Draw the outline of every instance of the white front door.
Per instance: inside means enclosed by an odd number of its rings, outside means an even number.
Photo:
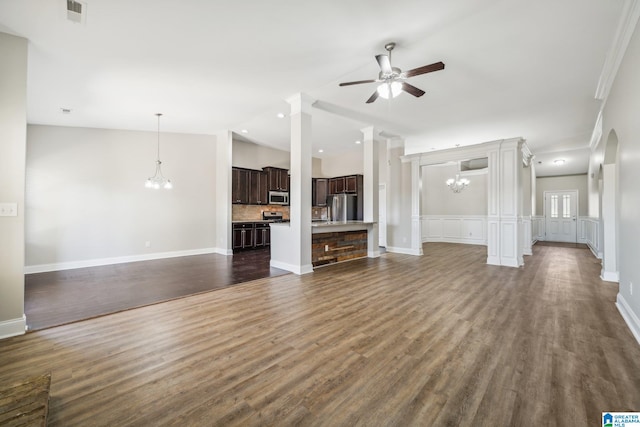
[[[573,190],[566,191],[545,191],[545,223],[546,241],[566,242],[577,243],[577,191]]]

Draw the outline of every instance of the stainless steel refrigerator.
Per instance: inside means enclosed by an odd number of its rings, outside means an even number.
[[[362,218],[358,218],[359,214],[357,195],[353,194],[338,194],[334,195],[329,195],[327,199],[327,205],[329,209],[329,215],[330,221],[339,221],[362,220]]]

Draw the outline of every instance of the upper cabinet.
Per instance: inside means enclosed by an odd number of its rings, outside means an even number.
[[[268,175],[266,172],[254,170],[250,170],[250,175],[249,198],[248,204],[255,204],[259,205],[264,204],[268,204]]]
[[[266,167],[262,169],[266,172],[268,179],[268,191],[289,191],[289,177],[288,170],[279,168],[271,167]]]
[[[349,176],[337,177],[329,179],[329,194],[351,193],[356,194],[362,194],[363,188],[363,175],[351,175]]]
[[[249,203],[250,170],[246,169],[238,168],[232,168],[232,203],[237,204],[245,204]]]
[[[327,205],[327,197],[329,193],[329,178],[312,178],[312,205],[321,207]]]

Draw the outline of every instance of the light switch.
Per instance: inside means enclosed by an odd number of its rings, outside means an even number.
[[[0,203],[0,216],[17,216],[18,214],[18,204],[16,203]]]

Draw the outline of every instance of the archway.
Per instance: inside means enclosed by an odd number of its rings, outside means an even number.
[[[619,278],[617,255],[618,251],[617,246],[618,242],[617,221],[618,210],[617,191],[617,168],[618,138],[616,132],[612,129],[609,133],[604,150],[604,159],[601,168],[601,175],[602,185],[600,186],[601,214],[600,223],[602,227],[602,231],[603,255],[601,277],[604,281],[618,282]]]

